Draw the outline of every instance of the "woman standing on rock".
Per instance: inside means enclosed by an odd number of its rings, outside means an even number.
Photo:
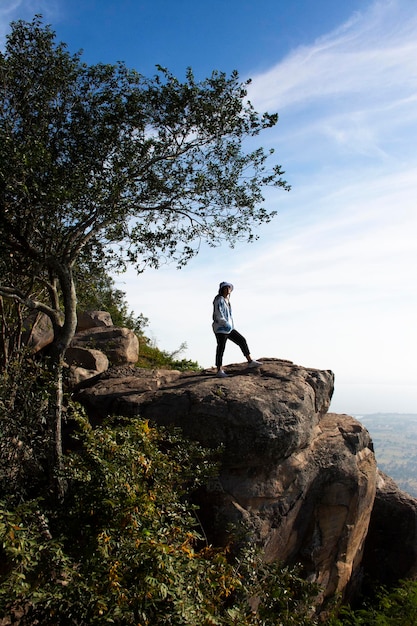
[[[219,291],[213,302],[213,322],[212,326],[217,340],[216,359],[217,377],[227,377],[226,373],[222,368],[222,363],[227,339],[229,339],[240,347],[244,355],[248,362],[248,367],[254,368],[260,366],[261,363],[252,359],[246,340],[239,332],[234,329],[230,299],[230,295],[234,288],[232,284],[227,282],[221,282],[219,286]]]

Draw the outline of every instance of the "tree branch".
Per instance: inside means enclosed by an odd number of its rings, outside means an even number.
[[[0,296],[13,300],[23,305],[32,310],[37,310],[42,312],[49,316],[55,323],[59,323],[60,319],[59,312],[51,307],[40,301],[29,297],[22,291],[20,289],[6,286],[0,285]]]

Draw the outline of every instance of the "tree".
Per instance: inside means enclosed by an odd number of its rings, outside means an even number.
[[[229,77],[219,71],[197,83],[190,68],[183,83],[161,66],[150,80],[121,64],[111,65],[82,63],[80,52],[71,56],[64,43],[56,43],[55,34],[37,15],[32,22],[12,22],[4,54],[0,54],[0,243],[2,258],[12,258],[14,271],[0,287],[0,294],[33,310],[43,311],[51,318],[55,337],[49,353],[56,376],[57,395],[52,426],[55,430],[56,456],[60,457],[61,362],[76,329],[76,285],[73,268],[95,266],[122,270],[131,263],[140,271],[172,259],[181,267],[198,252],[201,241],[213,246],[226,242],[232,245],[241,238],[253,240],[253,229],[275,215],[263,206],[262,188],[269,184],[288,190],[280,165],[267,169],[268,154],[261,148],[245,151],[245,140],[276,124],[277,114],[257,114],[248,100],[246,86],[234,71]]]

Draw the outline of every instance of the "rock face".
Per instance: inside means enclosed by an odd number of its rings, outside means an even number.
[[[136,363],[139,356],[139,341],[136,335],[130,329],[115,327],[109,313],[105,311],[88,311],[79,314],[77,322],[77,331],[65,355],[65,362],[69,368],[68,383],[71,389],[83,381],[92,378],[108,369],[109,364],[121,365]],[[35,353],[52,343],[54,336],[52,324],[50,318],[42,313],[34,313],[26,319],[24,325],[25,330],[22,337],[23,343]]]
[[[117,365],[119,364],[134,363],[138,360],[139,348],[139,342],[137,337],[131,329],[112,326],[100,326],[87,329],[76,333],[70,345],[71,348],[98,349],[105,353],[110,363]]]
[[[85,330],[96,327],[108,327],[113,326],[113,322],[111,316],[108,312],[104,311],[85,311],[78,314],[77,325],[77,332]]]
[[[106,355],[100,350],[91,349],[76,347],[71,347],[67,349],[65,356],[65,360],[70,369],[69,382],[70,387],[74,387],[84,380],[89,379],[107,370],[109,366],[109,361]]]
[[[28,316],[24,321],[24,330],[22,334],[22,343],[29,348],[35,353],[41,350],[53,341],[54,334],[51,320],[45,313],[35,312]]]
[[[139,354],[139,341],[134,332],[127,328],[121,328],[113,326],[110,315],[103,311],[92,311],[79,315],[77,331],[65,355],[66,362],[70,368],[68,380],[70,387],[74,387],[83,381],[92,378],[108,369],[109,364],[131,364],[137,362]]]
[[[333,392],[334,378],[332,372],[301,367],[280,359],[261,359],[263,365],[255,371],[238,364],[227,367],[230,378],[217,379],[212,371],[189,374],[172,371],[153,371],[130,368],[113,368],[96,379],[93,386],[79,389],[77,399],[85,405],[92,418],[100,419],[109,414],[132,416],[139,415],[161,425],[174,425],[181,428],[186,436],[214,449],[222,445],[224,450],[219,478],[200,499],[203,524],[212,541],[220,545],[229,540],[228,527],[230,523],[244,522],[250,539],[262,546],[266,559],[303,563],[311,579],[319,583],[323,591],[323,600],[337,593],[345,594],[359,577],[364,548],[376,492],[377,470],[370,436],[366,429],[352,417],[327,413]]]
[[[374,579],[385,585],[395,584],[398,580],[417,576],[417,500],[399,489],[395,482],[390,477],[378,471],[376,497],[372,512],[364,557],[364,566],[368,574]]]

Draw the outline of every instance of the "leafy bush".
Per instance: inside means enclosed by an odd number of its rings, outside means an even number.
[[[2,502],[0,533],[5,556],[9,566],[3,576],[0,596],[3,613],[24,609],[21,624],[32,624],[37,618],[41,623],[68,624],[121,624],[196,623],[206,612],[209,617],[222,594],[227,596],[239,582],[232,574],[224,556],[207,549],[195,550],[199,540],[192,508],[183,499],[185,483],[196,482],[208,471],[210,464],[197,447],[190,444],[187,453],[175,434],[161,436],[145,422],[140,420],[92,429],[86,420],[78,416],[82,449],[69,455],[66,461],[65,477],[68,483],[68,495],[61,507],[40,513],[40,508],[47,504],[36,501],[10,509],[10,502]],[[39,518],[48,519],[47,532],[52,538],[46,542]],[[193,473],[189,466],[193,460]]]
[[[417,580],[406,580],[401,582],[398,586],[392,589],[381,588],[377,593],[375,599],[371,602],[367,599],[361,608],[354,610],[348,607],[344,607],[340,610],[339,615],[328,621],[330,626],[415,626],[417,623]]]
[[[37,494],[46,486],[48,468],[52,442],[46,426],[50,407],[51,376],[43,363],[36,361],[24,351],[20,351],[0,373],[0,498],[6,495],[13,496],[18,500]]]
[[[2,615],[17,615],[22,626],[36,623],[79,626],[99,624],[140,625],[231,625],[314,624],[308,616],[311,594],[310,587],[295,573],[277,566],[264,564],[254,549],[247,549],[236,561],[228,558],[227,551],[215,549],[205,544],[199,532],[195,511],[185,495],[214,471],[213,461],[196,445],[182,440],[177,433],[154,429],[141,419],[106,424],[94,430],[82,416],[77,414],[79,449],[67,455],[65,473],[69,491],[64,502],[53,506],[46,501],[34,500],[17,505],[7,497],[0,504],[0,539],[4,566],[0,578],[0,610]],[[248,599],[259,595],[258,613],[252,612]]]
[[[197,362],[192,360],[180,359],[177,357],[188,347],[184,342],[179,348],[173,352],[161,350],[148,338],[143,336],[139,338],[140,348],[137,366],[145,368],[153,368],[176,369],[182,371],[194,371],[202,369]]]

